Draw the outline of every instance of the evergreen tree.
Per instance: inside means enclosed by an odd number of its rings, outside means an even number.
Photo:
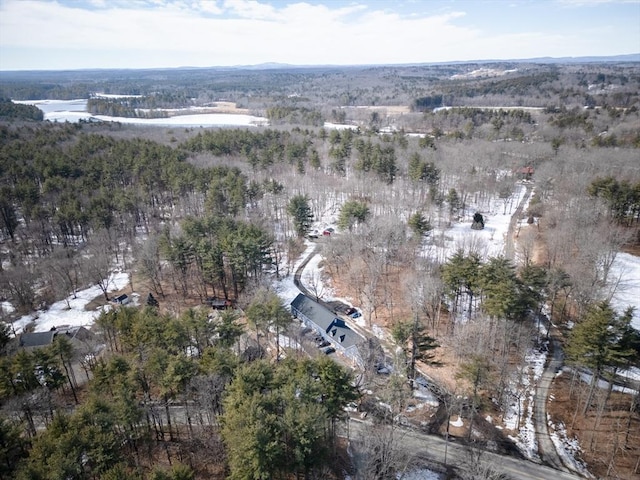
[[[494,318],[508,318],[513,319],[520,318],[529,306],[527,302],[528,298],[523,292],[523,287],[521,282],[517,277],[514,267],[509,260],[501,256],[499,257],[493,257],[484,265],[480,268],[480,284],[482,291],[482,309],[488,315]]]
[[[241,367],[229,387],[224,401],[225,413],[223,420],[222,435],[227,447],[230,472],[229,479],[255,479],[286,478],[293,475],[308,475],[328,461],[329,445],[333,443],[333,429],[327,429],[327,423],[344,415],[344,406],[355,398],[355,390],[351,383],[351,376],[333,361],[325,358],[319,362],[288,359],[274,366],[264,361],[252,362]]]
[[[408,225],[417,236],[421,237],[427,235],[433,228],[430,222],[424,216],[421,212],[416,212],[410,216],[408,221]]]
[[[468,295],[469,315],[471,314],[474,299],[480,285],[480,268],[481,264],[480,257],[475,253],[465,254],[463,250],[459,249],[448,262],[442,266],[442,280],[449,296],[453,300],[454,306],[454,312],[457,311],[460,301],[463,295]]]
[[[312,224],[314,216],[309,205],[309,198],[305,195],[296,195],[290,199],[287,209],[287,212],[291,215],[296,233],[299,237],[303,237],[308,234]]]
[[[622,315],[618,315],[608,302],[602,302],[589,307],[585,316],[580,323],[576,324],[572,330],[566,345],[565,352],[569,363],[591,369],[592,375],[589,393],[583,411],[584,415],[590,406],[597,383],[605,369],[625,365],[628,359],[634,355],[634,351],[630,345],[625,344],[626,335],[631,321],[633,309],[629,308]]]
[[[344,230],[352,230],[355,225],[365,222],[369,216],[369,208],[365,203],[355,200],[349,200],[343,204],[342,208],[341,208],[338,220],[338,226]]]

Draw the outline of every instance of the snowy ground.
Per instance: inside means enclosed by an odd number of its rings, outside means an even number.
[[[505,254],[505,247],[509,226],[513,213],[526,193],[526,186],[518,182],[511,198],[507,199],[506,210],[504,200],[493,197],[480,205],[469,205],[460,222],[455,222],[450,225],[436,226],[430,236],[430,240],[425,246],[424,254],[443,262],[454,254],[457,250],[461,248],[468,252],[471,247],[480,253],[483,260]],[[475,212],[480,212],[484,218],[485,226],[483,230],[471,230],[472,218]]]
[[[441,480],[446,477],[441,474],[432,470],[423,468],[421,469],[412,470],[408,472],[399,473],[395,476],[397,480]],[[352,476],[346,475],[344,480],[351,480]]]
[[[589,473],[585,464],[579,460],[577,458],[581,451],[577,438],[568,438],[565,426],[561,423],[557,425],[552,424],[549,420],[550,435],[559,456],[561,457],[564,464],[569,466],[576,472],[581,473],[584,477],[593,478],[593,476]]]
[[[635,389],[618,385],[613,385],[612,390],[613,391],[631,395],[638,393]],[[582,382],[590,385],[593,379],[593,375],[589,372],[584,371],[580,371],[579,376]],[[600,389],[608,389],[611,384],[603,379],[599,379],[596,383],[596,387]],[[571,367],[567,366],[563,367],[563,372],[567,372],[569,375],[573,371]],[[633,371],[637,372],[638,369],[632,369]]]
[[[105,116],[106,115],[93,115],[87,112],[87,99],[78,99],[68,101],[46,100],[13,101],[16,103],[34,105],[43,111],[45,120],[49,120],[53,122],[67,122],[75,123],[81,120],[95,119],[107,122],[117,122],[129,124],[159,126],[203,127],[226,126],[248,127],[269,125],[267,118],[243,114],[228,114],[220,113],[176,115],[168,118],[156,118],[152,119]],[[176,113],[177,109],[167,110]],[[116,99],[117,96],[110,96]]]
[[[49,331],[52,327],[71,326],[83,326],[87,327],[93,324],[96,318],[106,309],[111,307],[108,305],[93,311],[84,310],[87,305],[96,298],[101,296],[102,292],[99,287],[93,286],[76,293],[76,298],[69,296],[68,301],[71,308],[67,307],[67,300],[62,300],[54,303],[47,310],[37,311],[22,317],[13,323],[16,333],[21,333],[25,326],[33,322],[35,326],[34,332],[40,332]],[[129,275],[125,273],[115,272],[109,278],[109,292],[117,291],[125,287],[129,282]]]
[[[178,115],[166,118],[154,118],[150,119],[106,116],[102,115],[92,115],[91,117],[102,121],[141,125],[158,126],[204,127],[223,126],[237,126],[241,127],[260,126],[268,125],[268,121],[266,118],[243,114],[229,114],[217,113],[215,114],[206,114]]]
[[[503,423],[505,428],[517,432],[517,435],[509,435],[522,453],[529,459],[539,459],[533,413],[536,386],[543,373],[546,360],[547,353],[531,349],[525,357],[525,363],[518,377],[511,382],[511,394],[513,399],[505,413]]]
[[[418,469],[403,473],[396,476],[397,480],[440,480],[444,478],[442,474],[428,469]]]
[[[617,284],[612,300],[612,305],[617,309],[618,313],[622,313],[627,307],[631,306],[635,307],[634,315],[632,320],[632,324],[636,330],[640,330],[640,257],[635,256],[625,253],[618,253],[613,265],[610,278]]]

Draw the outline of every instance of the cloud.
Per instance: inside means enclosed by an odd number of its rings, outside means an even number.
[[[562,5],[575,7],[596,6],[602,5],[625,4],[638,4],[638,0],[556,0]]]
[[[637,29],[616,28],[620,35],[594,36],[594,28],[611,31],[616,27],[599,17],[590,24],[563,23],[563,29],[556,31],[545,31],[546,23],[530,21],[531,27],[519,28],[512,34],[501,32],[499,16],[464,7],[477,4],[452,4],[460,10],[452,11],[449,3],[417,3],[413,10],[394,9],[395,4],[334,2],[326,0],[324,4],[301,1],[271,3],[254,0],[95,0],[61,2],[41,0],[0,0],[0,69],[35,68],[146,68],[162,66],[202,66],[252,64],[270,61],[297,64],[341,64],[412,63],[490,58],[502,59],[541,56],[566,56],[632,53],[628,51],[611,51],[610,42],[616,41],[620,45],[637,45]]]
[[[276,20],[281,19],[281,17],[273,6],[253,0],[224,0],[224,7],[225,9],[242,18],[260,20]]]

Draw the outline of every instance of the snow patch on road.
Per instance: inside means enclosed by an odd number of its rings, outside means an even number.
[[[554,431],[550,435],[558,454],[562,459],[563,463],[576,472],[588,478],[595,478],[588,472],[586,464],[583,461],[579,460],[579,456],[582,452],[577,437],[572,438],[568,438],[566,429],[564,424],[562,423],[555,425],[551,422],[549,422],[549,428]]]
[[[525,355],[525,365],[519,373],[519,379],[511,381],[511,396],[512,400],[509,404],[503,422],[506,429],[516,431],[517,435],[509,435],[521,452],[529,459],[539,459],[535,427],[533,419],[533,411],[535,399],[536,386],[544,371],[547,353],[532,349]]]

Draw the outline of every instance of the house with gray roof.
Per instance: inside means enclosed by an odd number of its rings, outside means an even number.
[[[319,303],[300,293],[291,304],[291,311],[293,316],[301,320],[304,325],[314,330],[332,345],[338,351],[359,365],[362,365],[362,359],[360,354],[359,347],[365,340],[363,337],[350,328],[341,318]]]
[[[18,335],[17,342],[18,347],[28,350],[33,350],[51,345],[57,335],[63,335],[67,337],[75,347],[88,344],[94,340],[95,335],[90,331],[84,327],[80,326],[74,326],[70,327],[60,327],[44,332],[29,332]]]

